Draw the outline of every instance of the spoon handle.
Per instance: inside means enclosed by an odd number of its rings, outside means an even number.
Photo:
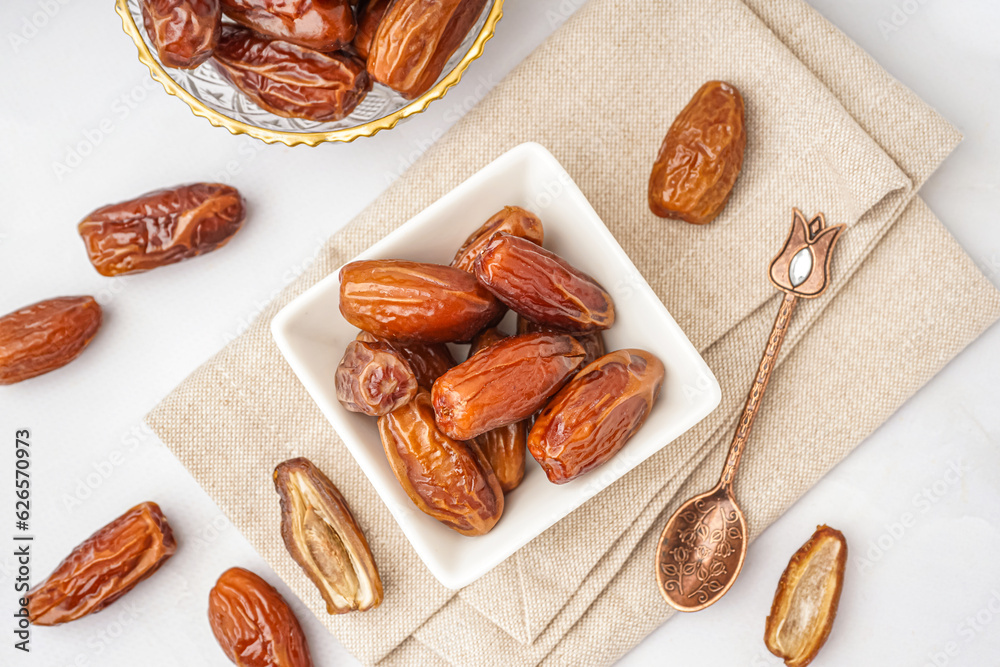
[[[788,325],[799,298],[793,293],[786,293],[776,318],[764,353],[734,436],[720,482],[720,486],[732,486],[743,452],[773,370],[778,355],[788,329]]]

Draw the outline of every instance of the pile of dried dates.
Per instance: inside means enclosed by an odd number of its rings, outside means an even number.
[[[471,235],[448,266],[400,260],[355,261],[340,269],[340,312],[360,333],[349,345],[335,375],[337,398],[346,409],[378,418],[378,428],[388,462],[401,485],[418,508],[461,534],[475,536],[491,531],[503,512],[504,494],[516,488],[524,477],[526,452],[530,452],[552,483],[565,484],[611,459],[642,426],[658,396],[665,375],[663,364],[646,350],[628,349],[606,353],[602,333],[616,322],[612,296],[592,278],[542,246],[545,231],[539,218],[523,208],[505,207]],[[517,314],[517,331],[513,336],[496,328],[509,308]],[[468,359],[456,362],[447,343],[471,343]]]
[[[431,88],[486,6],[485,0],[322,0],[141,0],[145,29],[165,67],[192,69],[212,58],[220,74],[260,107],[276,115],[323,122],[340,120],[351,114],[376,82],[384,84],[407,99],[415,99]]]

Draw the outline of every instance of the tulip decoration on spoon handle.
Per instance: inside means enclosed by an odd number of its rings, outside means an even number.
[[[808,221],[798,209],[794,209],[792,226],[783,248],[770,264],[769,279],[774,286],[785,293],[741,416],[718,484],[712,490],[686,501],[667,522],[657,546],[655,563],[658,586],[666,602],[679,611],[691,612],[701,610],[719,600],[733,585],[743,565],[747,548],[747,521],[735,498],[734,483],[739,464],[799,298],[816,298],[828,288],[832,251],[845,227],[841,225],[827,227],[822,212]]]

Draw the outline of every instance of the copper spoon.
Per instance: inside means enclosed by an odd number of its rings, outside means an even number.
[[[720,480],[712,490],[689,499],[672,516],[662,532],[656,551],[656,570],[658,586],[666,602],[679,611],[690,612],[701,610],[716,602],[731,588],[742,568],[747,549],[747,530],[745,516],[737,504],[733,488],[735,476],[752,427],[798,300],[819,297],[827,289],[831,253],[845,226],[827,227],[822,212],[808,222],[798,209],[793,209],[793,224],[783,249],[771,262],[769,276],[771,283],[785,294],[734,436]]]

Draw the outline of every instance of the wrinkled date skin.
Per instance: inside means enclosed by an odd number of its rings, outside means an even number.
[[[442,431],[457,440],[469,440],[488,431],[529,418],[550,398],[581,365],[585,353],[583,348],[571,335],[538,333],[507,338],[483,349],[466,361],[447,372],[435,382],[432,394],[436,420]]]
[[[393,350],[408,362],[416,377],[418,385],[429,391],[438,377],[457,364],[447,345],[442,343],[432,344],[410,343],[399,341],[392,341],[363,331],[358,334],[356,340],[385,347]]]
[[[504,233],[493,235],[474,262],[475,274],[479,281],[503,303],[522,316],[538,324],[564,331],[578,333],[610,328],[614,324],[615,312],[612,298],[593,278],[575,268],[557,255],[528,240]]]
[[[431,88],[441,74],[446,63],[459,46],[482,12],[488,0],[395,0],[380,23],[371,44],[368,59],[368,69],[374,79],[398,92],[407,99],[415,99]]]
[[[346,264],[340,271],[340,312],[352,325],[382,338],[423,343],[439,343],[470,340],[477,332],[494,323],[502,313],[502,305],[468,273],[451,267],[400,260],[367,260]]]
[[[658,396],[665,374],[663,365],[655,356],[642,350],[631,349],[611,352],[585,368],[551,400],[539,415],[529,434],[528,450],[539,463],[552,483],[563,484],[601,465],[615,455],[642,426]]]
[[[355,35],[356,27],[353,10],[348,0],[222,0],[222,10],[229,18],[263,35],[321,52],[336,51],[350,44]]]
[[[518,422],[497,428],[477,436],[473,441],[474,446],[478,447],[494,471],[503,492],[508,493],[520,485],[525,474],[526,444],[530,420],[523,420]]]
[[[430,395],[426,390],[421,390],[412,402],[378,419],[378,427],[389,464],[406,493],[420,510],[463,535],[472,536],[488,533],[500,518],[504,505],[503,493],[496,475],[478,448],[465,442],[453,439],[440,431],[436,425]]]
[[[305,635],[298,620],[285,600],[276,590],[256,574],[235,566],[222,574],[209,594],[208,617],[213,633],[226,656],[239,667],[312,667],[313,664]]]
[[[141,272],[174,263],[213,251],[225,245],[241,227],[245,218],[245,202],[237,190],[227,185],[211,183],[195,183],[147,193],[135,199],[102,207],[89,214],[77,227],[91,262],[100,275],[111,276]]]
[[[367,61],[371,45],[380,22],[394,0],[363,0],[357,7],[357,30],[353,42],[354,48],[361,58]]]
[[[362,61],[346,53],[321,53],[286,41],[268,40],[245,28],[224,24],[214,57],[221,74],[262,108],[279,116],[323,122],[339,120],[349,115],[370,91],[372,83]]]
[[[47,578],[27,593],[30,624],[44,626],[59,625],[98,612],[114,602],[156,571],[176,550],[176,543],[169,523],[156,503],[146,502],[134,507],[101,529],[75,548]]]
[[[746,141],[744,101],[738,90],[731,85],[720,81],[711,81],[704,85],[675,120],[662,143],[650,177],[648,199],[650,210],[659,217],[679,219],[694,224],[706,224],[716,218],[726,204],[742,167]]]
[[[520,485],[525,471],[526,447],[527,434],[530,426],[530,420],[526,419],[491,430],[476,437],[473,442],[478,447],[492,467],[505,494]],[[508,337],[496,328],[489,328],[480,333],[473,339],[470,351],[470,357],[481,350],[497,343]]]
[[[220,0],[141,0],[141,7],[145,30],[156,48],[161,63],[168,67],[188,69],[195,68],[210,58],[218,39],[220,26],[221,12]]]
[[[329,478],[308,459],[298,458],[280,463],[274,471],[274,485],[280,497],[281,515],[281,534],[290,555],[317,587],[325,600],[329,614],[341,614],[356,610],[365,611],[377,607],[383,599],[382,583],[367,541],[343,496]]]
[[[540,219],[532,213],[522,208],[509,206],[497,213],[472,234],[468,238],[456,254],[451,266],[470,272],[474,271],[474,263],[479,254],[495,233],[504,232],[530,241],[541,246],[544,240],[544,230]]]
[[[765,643],[770,652],[783,659],[787,667],[805,667],[811,663],[826,642],[837,614],[848,556],[848,547],[844,534],[824,524],[819,527],[809,540],[793,556],[781,577],[766,624]]]
[[[521,316],[517,317],[517,330],[518,334],[541,332],[558,333],[571,333],[585,349],[586,355],[581,367],[587,366],[606,354],[606,346],[602,332],[598,330],[582,334],[564,331],[540,325]]]
[[[385,414],[408,402],[415,396],[418,386],[416,376],[407,361],[389,347],[355,340],[350,342],[335,374],[337,398],[347,410],[377,417]]]
[[[471,341],[468,356],[470,358],[480,351],[487,347],[491,346],[510,337],[497,327],[489,327],[476,334]]]
[[[102,309],[91,296],[53,298],[30,305],[0,318],[0,385],[10,385],[58,369],[78,357],[94,337],[102,322]]]

